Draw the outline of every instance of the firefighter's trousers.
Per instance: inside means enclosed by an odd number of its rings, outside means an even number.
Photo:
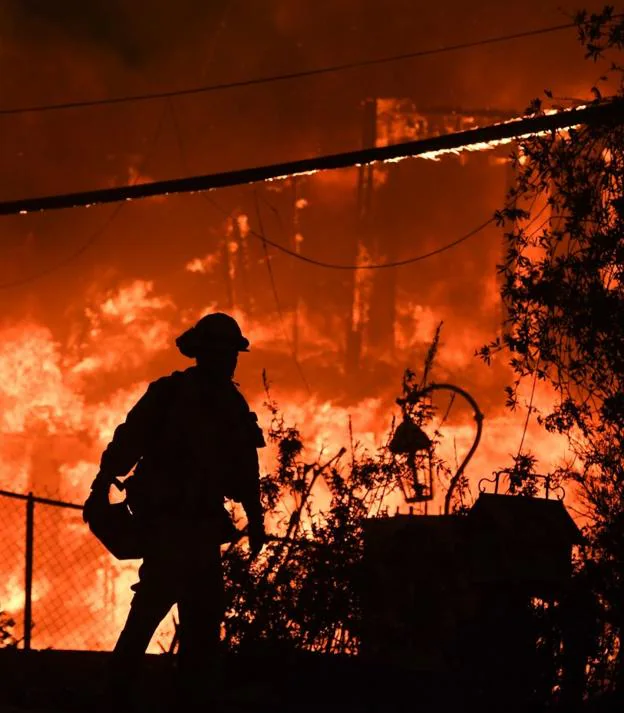
[[[144,655],[152,637],[158,626],[174,604],[178,605],[179,620],[178,677],[179,694],[184,702],[200,705],[213,699],[218,661],[220,627],[223,615],[223,583],[219,544],[210,523],[187,523],[180,521],[159,522],[158,528],[150,529],[149,542],[143,562],[139,570],[139,582],[131,588],[135,591],[127,620],[117,642],[112,658],[110,688],[113,706],[118,702],[123,709],[136,685]]]

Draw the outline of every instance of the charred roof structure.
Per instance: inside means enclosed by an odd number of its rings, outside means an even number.
[[[405,672],[406,679],[425,676],[443,682],[441,692],[449,686],[479,704],[496,702],[505,710],[525,709],[536,686],[538,632],[532,610],[541,607],[552,613],[568,600],[567,593],[572,581],[572,547],[581,541],[581,533],[560,500],[482,493],[466,515],[422,516],[401,515],[368,520],[365,524],[365,573],[362,655],[369,660],[390,663]]]

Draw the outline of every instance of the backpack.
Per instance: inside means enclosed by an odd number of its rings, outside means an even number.
[[[135,511],[156,512],[162,510],[175,511],[186,517],[200,517],[207,512],[215,513],[223,507],[223,498],[241,502],[259,479],[257,449],[266,445],[256,417],[234,384],[228,383],[206,387],[197,377],[196,369],[192,368],[182,372],[176,372],[154,383],[157,407],[153,408],[154,418],[149,428],[150,433],[143,457],[137,463],[132,476],[126,480],[130,505]]]
[[[111,554],[119,560],[143,559],[145,550],[145,531],[139,518],[130,510],[128,498],[120,503],[109,503],[109,489],[99,489],[90,495],[84,508],[85,518],[90,530]],[[220,544],[225,544],[238,541],[242,536],[242,532],[236,528],[226,508],[222,507],[217,516],[219,520]],[[116,482],[115,484],[120,490],[125,489],[125,483]]]
[[[154,461],[158,454],[158,445],[162,443],[164,431],[175,417],[173,408],[189,378],[187,372],[176,372],[153,383],[150,388],[156,389],[158,406],[154,410],[154,422],[149,424],[150,443],[145,454],[136,465],[132,474],[123,481],[116,480],[114,485],[127,493],[124,502],[113,504],[109,502],[109,489],[99,489],[91,493],[85,512],[85,519],[93,533],[115,557],[122,560],[143,558],[144,549],[144,523],[146,519],[158,517],[172,493],[166,489],[159,493],[157,489],[163,485],[156,476]],[[244,495],[244,486],[234,480],[230,483],[221,483],[213,504],[207,507],[203,514],[208,513],[219,521],[220,539],[221,544],[237,541],[243,535],[235,526],[228,511],[223,504],[224,497],[240,501]],[[243,417],[243,428],[248,430],[248,445],[256,448],[264,445],[264,440],[255,415],[249,409],[242,395],[236,390]],[[185,503],[197,507],[197,513],[202,515],[201,502],[196,500]],[[175,487],[176,483],[164,482],[167,487]],[[183,509],[177,514],[185,516]]]

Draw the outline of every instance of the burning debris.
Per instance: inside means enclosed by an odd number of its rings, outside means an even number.
[[[242,323],[255,348],[242,378],[266,427],[276,415],[263,409],[265,397],[257,375],[266,366],[287,421],[301,433],[296,475],[316,478],[314,495],[320,511],[340,489],[333,460],[349,438],[372,454],[386,441],[392,418],[397,375],[420,361],[438,322],[446,324],[438,355],[436,378],[465,384],[483,400],[489,423],[481,447],[465,473],[468,486],[509,460],[525,415],[505,413],[500,396],[508,372],[499,364],[490,373],[474,363],[474,351],[499,329],[502,315],[495,272],[501,246],[492,224],[479,234],[483,241],[458,246],[457,252],[435,255],[437,249],[499,206],[504,184],[513,178],[505,150],[499,150],[524,132],[563,131],[584,117],[617,110],[601,104],[537,116],[532,121],[506,110],[430,110],[409,98],[368,101],[361,149],[345,154],[339,145],[324,160],[283,161],[263,169],[226,173],[218,171],[197,181],[161,181],[157,167],[143,167],[136,149],[106,157],[111,163],[105,191],[40,203],[13,201],[0,209],[9,212],[121,199],[184,189],[199,191],[237,181],[267,180],[256,188],[261,204],[276,205],[262,223],[257,197],[244,190],[224,190],[217,195],[230,205],[217,220],[207,214],[205,196],[189,197],[170,223],[168,214],[177,199],[170,196],[142,207],[135,202],[122,210],[128,221],[109,231],[94,262],[118,264],[116,274],[70,274],[72,304],[60,320],[58,303],[24,307],[25,316],[9,312],[0,332],[0,488],[75,502],[83,501],[101,449],[151,377],[179,366],[171,354],[172,335],[207,312],[225,308]],[[441,511],[444,491],[475,436],[471,412],[457,404],[442,425],[414,432],[398,450],[409,458],[418,451],[427,455],[434,440],[440,459],[456,467],[427,475],[440,486],[427,505],[433,513]],[[90,550],[83,571],[97,562],[95,579],[80,582],[66,602],[86,607],[85,620],[93,621],[103,591],[110,620],[101,627],[117,628],[135,568],[121,569]],[[52,628],[41,615],[35,629],[40,645],[105,648],[111,644],[102,629]],[[34,603],[49,605],[66,563],[40,553]],[[564,453],[564,440],[546,436],[531,422],[526,435],[547,469]],[[0,606],[20,615],[19,557],[7,564]],[[304,517],[298,492],[280,502],[274,525],[299,507],[299,532],[330,535],[321,523]],[[42,515],[55,545],[81,536],[73,517]],[[430,252],[431,259],[406,271],[375,270],[385,263],[415,255]],[[521,394],[534,410],[546,406],[554,395],[539,384],[535,394]],[[314,646],[350,646],[346,624],[334,639],[321,632]],[[263,458],[263,471],[274,474],[281,453],[276,442]],[[448,158],[436,165],[402,160],[416,151],[424,158]],[[401,500],[397,494],[376,500],[376,507],[397,507]],[[269,160],[249,159],[243,151],[234,165],[265,165]],[[330,276],[317,268],[333,264],[350,269]],[[302,269],[289,259],[308,259],[317,266]],[[29,267],[34,254],[19,255],[19,266]],[[317,144],[309,143],[301,155],[318,154]],[[274,246],[286,247],[291,257],[281,259]],[[20,514],[10,517],[21,539]],[[436,395],[438,413],[450,406]],[[484,151],[495,154],[491,163],[480,160]],[[359,474],[371,463],[362,457]],[[119,185],[131,177],[131,191]]]
[[[155,280],[122,278],[115,287],[88,286],[83,309],[73,312],[72,322],[54,330],[33,320],[7,327],[0,336],[0,368],[7,377],[0,386],[2,421],[0,488],[81,503],[97,466],[98,455],[151,376],[179,366],[170,353],[172,335],[201,315],[225,305],[240,322],[252,343],[249,372],[266,367],[286,417],[301,430],[305,460],[341,450],[351,427],[354,440],[372,453],[384,442],[391,422],[397,373],[421,359],[437,323],[443,319],[446,324],[437,359],[439,377],[465,380],[481,389],[487,378],[488,433],[466,476],[472,483],[506,460],[522,416],[505,413],[492,395],[506,374],[485,372],[470,357],[500,319],[500,307],[481,287],[497,259],[498,249],[475,248],[462,258],[471,266],[463,288],[453,298],[445,262],[431,263],[393,286],[366,269],[356,269],[348,282],[325,279],[321,292],[316,279],[275,265],[281,311],[256,287],[274,256],[263,254],[257,242],[251,242],[254,208],[235,208],[207,257],[180,259],[179,272],[203,288],[189,300],[175,277],[164,292]],[[128,601],[127,585],[133,581],[135,568],[110,563],[93,549],[76,575],[84,588],[80,574],[98,560],[97,579],[91,582],[84,627],[52,630],[40,619],[36,635],[42,644],[108,648],[112,639],[103,632],[114,629]],[[404,163],[390,170],[388,183],[369,182],[369,198],[359,200],[365,218],[342,229],[358,236],[350,241],[360,268],[383,255],[384,222],[398,210],[392,199],[394,172],[403,170]],[[328,186],[318,173],[298,182],[297,191],[271,191],[281,213],[293,215],[291,233],[297,247],[305,234],[307,249],[327,249],[315,232],[315,221],[325,224],[322,195]],[[470,414],[457,407],[445,424],[438,448],[440,458],[451,464],[469,449],[474,433]],[[35,592],[35,606],[59,607],[50,602],[63,567],[46,557]],[[265,396],[260,384],[243,371],[253,407],[266,423]],[[531,426],[534,447],[547,464],[557,457],[552,441]],[[305,394],[292,370],[293,348],[314,388],[312,394]],[[52,527],[60,543],[78,535],[74,521],[62,518]],[[439,512],[451,472],[440,472],[438,497],[428,504],[431,512]],[[18,602],[12,613],[19,615],[19,580],[9,577],[3,601]],[[320,509],[329,503],[332,495],[319,477],[315,495]],[[102,590],[114,627],[105,621],[96,628]],[[272,473],[279,454],[271,447],[263,457],[263,472]],[[479,309],[462,309],[467,294],[478,299]],[[397,242],[410,243],[411,230],[396,231]],[[286,498],[274,524],[296,503]],[[362,169],[349,190],[364,189]],[[389,495],[385,507],[398,507],[401,498]],[[540,391],[534,403],[551,396]],[[414,180],[409,171],[398,180]]]

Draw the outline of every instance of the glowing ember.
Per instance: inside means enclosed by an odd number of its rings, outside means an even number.
[[[171,325],[159,327],[148,341],[138,337],[138,326],[173,306],[169,298],[157,296],[149,285],[131,283],[87,310],[88,329],[85,341],[66,355],[47,329],[30,323],[9,328],[0,335],[0,368],[5,376],[0,384],[3,439],[0,446],[0,479],[3,488],[23,492],[33,489],[39,494],[79,502],[84,500],[102,450],[116,426],[147,387],[142,379],[89,401],[85,375],[104,375],[118,363],[132,369],[140,360],[126,358],[127,343],[133,343],[143,359],[168,347],[165,335],[178,333]],[[36,646],[110,648],[129,605],[129,585],[136,581],[136,568],[109,559],[80,523],[79,514],[63,523],[54,512],[55,523],[38,508],[39,536],[60,538],[55,546],[41,541],[35,593],[35,615],[41,617],[34,641]],[[331,456],[347,443],[350,418],[357,441],[372,451],[385,442],[395,410],[393,403],[399,385],[344,405],[287,391],[276,384],[274,393],[288,420],[301,427],[310,458],[321,452]],[[492,413],[486,409],[485,438],[468,473],[475,493],[477,480],[491,471],[492,466],[506,462],[516,442],[524,414]],[[395,328],[400,357],[395,356],[397,380],[402,359],[424,347],[440,317],[433,308],[404,301]],[[469,448],[474,431],[471,415],[458,409],[443,430],[441,453],[451,464]],[[235,312],[255,349],[289,354],[273,320],[263,322]],[[475,335],[453,333],[441,346],[438,363],[442,373],[467,367]],[[562,445],[531,423],[527,438],[546,468],[563,454]],[[1,603],[6,610],[18,615],[23,605],[20,575],[24,564],[17,558],[14,571],[6,571]],[[60,578],[66,585],[68,576],[76,582],[76,593],[63,598],[63,611],[82,610],[79,624],[57,629],[53,625]],[[315,354],[338,348],[329,335],[321,335],[303,312],[299,317],[303,321],[301,353]],[[71,542],[76,555],[68,575],[67,561],[50,556],[48,547],[57,546],[63,551]],[[251,404],[266,427],[263,393],[250,394]],[[321,510],[328,498],[324,484],[318,481],[316,505]],[[154,652],[171,633],[169,621],[151,646]],[[438,483],[438,495],[430,507],[431,513],[440,510],[444,484]],[[542,406],[552,395],[538,389],[535,405]],[[273,468],[271,449],[263,454],[263,468]],[[386,502],[390,508],[402,505],[396,496]]]
[[[356,269],[349,282],[304,285],[304,277],[291,268],[275,277],[278,291],[288,283],[290,296],[278,308],[258,307],[244,290],[251,268],[265,270],[265,255],[253,251],[251,215],[237,209],[221,228],[217,242],[179,260],[179,270],[187,280],[205,280],[206,288],[190,307],[147,280],[127,279],[112,288],[89,287],[82,311],[57,334],[32,319],[5,325],[0,331],[0,488],[81,503],[85,499],[102,451],[116,427],[145,390],[149,380],[184,365],[173,348],[174,337],[203,314],[219,309],[232,313],[253,345],[250,355],[240,358],[242,386],[265,429],[268,425],[259,373],[266,365],[276,398],[287,419],[301,429],[310,461],[321,452],[330,457],[349,444],[349,421],[356,441],[371,451],[384,444],[397,410],[395,402],[404,368],[421,369],[423,354],[440,320],[445,323],[435,369],[435,379],[459,383],[476,396],[486,417],[482,444],[466,473],[474,496],[479,480],[509,463],[519,444],[527,410],[504,411],[502,392],[508,373],[500,364],[490,370],[475,361],[474,351],[498,330],[501,314],[495,269],[499,248],[475,247],[450,266],[432,261],[392,287],[392,316],[379,319],[380,286],[372,271]],[[86,530],[77,511],[58,511],[39,505],[36,518],[35,646],[110,648],[126,614],[136,567],[112,561]],[[439,453],[451,466],[462,459],[474,436],[473,414],[456,404],[443,428]],[[22,609],[23,531],[3,574],[0,607],[18,615]],[[543,432],[534,419],[530,419],[525,440],[538,457],[543,472],[565,457],[565,442]],[[319,248],[308,225],[300,225],[317,204],[317,197],[296,195],[291,206],[294,217],[286,240],[298,250]],[[339,207],[356,184],[356,170],[317,174],[309,182],[310,193],[327,191],[329,204]],[[370,245],[353,240],[356,266],[382,259]],[[347,331],[358,334],[360,354],[358,368],[346,366]],[[387,191],[392,173],[386,168],[371,175],[376,192]],[[544,410],[555,396],[538,384],[532,405]],[[228,281],[230,304],[210,292],[217,280]],[[440,511],[447,482],[436,482],[436,496],[429,511]],[[328,491],[320,478],[315,502],[319,512],[327,503]],[[263,469],[273,469],[275,453],[270,448],[261,454]],[[74,621],[60,625],[56,612],[78,611]],[[311,394],[299,386],[297,369],[304,371],[311,384]],[[509,140],[464,147],[472,151],[490,150]],[[23,510],[14,510],[15,531],[23,526]],[[467,275],[460,293],[455,276],[464,271]],[[385,503],[389,507],[405,506],[395,495]],[[440,397],[436,402],[441,415],[449,404]],[[397,132],[391,126],[383,140],[390,143]],[[459,148],[423,156],[436,159]],[[425,130],[418,120],[412,126],[413,134]],[[384,339],[374,335],[380,325],[386,330]],[[337,229],[335,244],[347,242]],[[331,299],[323,303],[324,291],[333,292]],[[70,589],[61,599],[62,582]]]

